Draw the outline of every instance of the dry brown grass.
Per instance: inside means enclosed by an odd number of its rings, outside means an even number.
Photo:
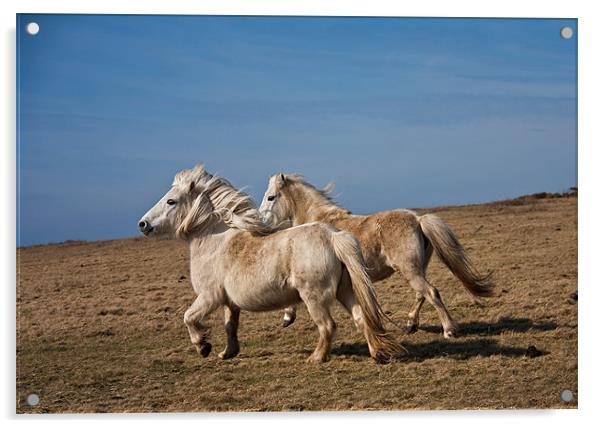
[[[188,250],[182,242],[141,238],[87,243],[78,241],[18,249],[17,328],[17,412],[99,412],[293,410],[513,408],[556,408],[577,406],[577,306],[567,300],[577,287],[577,197],[522,199],[493,204],[432,209],[453,227],[479,267],[494,270],[500,296],[489,299],[483,307],[474,303],[458,282],[434,256],[428,276],[463,329],[461,338],[444,341],[435,311],[425,303],[419,333],[399,337],[411,354],[407,360],[380,367],[371,361],[363,337],[355,331],[350,320],[338,306],[334,315],[339,328],[331,362],[317,366],[304,363],[317,341],[317,331],[303,308],[295,324],[283,330],[280,313],[241,314],[241,354],[231,361],[219,361],[217,354],[225,344],[221,312],[212,316],[214,352],[203,360],[195,352],[182,321],[183,313],[194,297],[188,278]],[[415,295],[398,275],[376,285],[381,302],[393,319],[403,324]],[[33,408],[24,404],[24,398],[32,391],[40,395],[40,404]],[[559,399],[561,389],[571,389],[576,399],[567,404]],[[524,356],[530,344],[544,353],[534,359]]]

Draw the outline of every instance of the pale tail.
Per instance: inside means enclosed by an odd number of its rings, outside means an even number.
[[[361,308],[366,329],[365,333],[369,342],[378,350],[381,358],[390,359],[405,354],[405,350],[386,329],[384,325],[387,318],[378,302],[370,279],[365,269],[365,264],[358,241],[348,232],[340,231],[332,234],[332,240],[335,253],[337,257],[345,266],[350,276],[354,295]]]
[[[426,214],[419,217],[420,226],[424,234],[433,246],[438,256],[451,271],[463,284],[469,292],[475,296],[482,297],[489,297],[493,295],[493,284],[491,280],[491,273],[482,276],[472,264],[464,249],[451,229],[442,219],[433,214]]]

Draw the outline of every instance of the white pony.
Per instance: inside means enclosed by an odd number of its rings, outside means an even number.
[[[225,308],[225,328],[228,337],[226,349],[218,355],[223,359],[232,358],[239,353],[237,331],[240,311],[266,311],[284,308],[303,301],[319,330],[319,343],[307,361],[320,362],[328,360],[335,331],[335,323],[330,314],[330,305],[336,298],[352,316],[356,325],[365,335],[371,355],[377,362],[385,362],[405,351],[384,328],[386,317],[378,303],[365,267],[359,244],[351,234],[322,223],[311,223],[277,232],[263,222],[251,199],[245,194],[232,187],[226,180],[208,173],[201,165],[182,171],[176,175],[171,189],[143,216],[138,225],[141,232],[148,236],[172,234],[189,242],[192,286],[198,296],[183,318],[192,342],[201,356],[206,357],[210,352],[209,331],[202,321],[220,306]]]

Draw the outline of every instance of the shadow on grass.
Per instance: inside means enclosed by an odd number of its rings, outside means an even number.
[[[548,321],[544,322],[536,322],[527,318],[515,318],[503,317],[495,323],[476,321],[465,323],[460,323],[460,336],[467,335],[490,336],[499,335],[504,332],[519,332],[523,333],[530,330],[543,331],[547,331],[554,330],[560,326],[557,323]],[[438,333],[442,334],[442,327],[439,325],[426,325],[418,327],[421,330],[432,333]]]
[[[500,345],[497,341],[492,339],[446,340],[443,339],[426,343],[413,343],[404,341],[402,343],[409,353],[405,360],[418,362],[434,358],[451,358],[461,360],[477,357],[487,357],[497,355],[516,358],[525,356],[527,351],[527,347],[519,347]],[[332,355],[371,357],[366,343],[355,342],[357,343],[343,343],[332,350]],[[541,355],[549,354],[550,353],[542,350]]]
[[[477,357],[487,357],[497,355],[516,358],[525,356],[527,351],[527,347],[521,347],[500,345],[498,341],[491,339],[475,339],[463,341],[459,341],[455,340],[451,341],[444,339],[423,344],[403,343],[409,353],[408,359],[414,361],[422,361],[433,358],[446,357],[461,360]],[[541,355],[545,355],[549,352],[541,351]]]

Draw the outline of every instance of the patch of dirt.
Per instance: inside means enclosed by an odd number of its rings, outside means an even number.
[[[76,412],[255,411],[303,410],[569,408],[577,407],[577,296],[572,303],[566,298],[577,291],[577,193],[564,197],[532,197],[492,204],[424,209],[419,212],[435,212],[452,226],[480,270],[493,270],[498,295],[478,305],[434,255],[428,272],[430,282],[438,288],[450,312],[463,329],[460,338],[445,340],[435,310],[425,302],[418,333],[398,336],[411,355],[404,360],[383,366],[371,361],[363,336],[356,332],[350,319],[338,305],[333,312],[339,329],[330,362],[316,366],[304,362],[316,345],[317,332],[305,309],[300,307],[296,323],[285,329],[281,327],[281,312],[242,313],[240,326],[241,354],[233,360],[222,361],[216,356],[226,343],[220,311],[211,316],[213,352],[207,359],[199,358],[189,340],[182,316],[195,297],[188,278],[188,250],[183,242],[142,238],[93,242],[74,241],[18,249],[17,326],[17,413]],[[395,322],[403,326],[415,294],[399,275],[375,284],[381,302]],[[559,400],[562,389],[571,389],[574,399],[567,404]],[[36,407],[29,407],[24,399],[33,392],[41,398]]]

